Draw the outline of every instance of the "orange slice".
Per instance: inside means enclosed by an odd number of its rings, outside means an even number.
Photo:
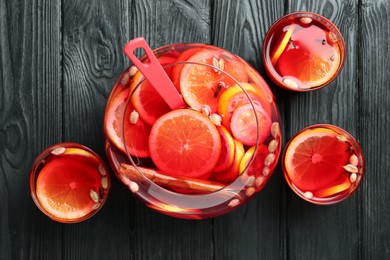
[[[177,64],[172,68],[171,77],[172,81],[178,90],[180,91],[180,75],[183,65],[184,64]],[[184,52],[180,54],[176,61],[176,63],[183,62],[185,61],[192,56],[192,55],[201,50],[201,48],[191,48],[184,51]]]
[[[93,154],[83,149],[79,148],[65,148],[65,152],[62,154],[73,155],[79,155],[87,157],[87,158],[97,162],[99,162],[98,158]]]
[[[314,196],[321,198],[323,198],[333,196],[346,190],[350,188],[351,187],[351,183],[346,175],[340,175],[342,176],[340,181],[341,183],[328,188],[322,189],[318,191],[314,192]]]
[[[343,166],[348,164],[350,155],[349,151],[349,147],[347,143],[337,139],[337,134],[330,129],[322,128],[317,128],[313,129],[307,129],[301,132],[290,141],[285,150],[284,159],[284,168],[286,176],[297,187],[304,192],[325,189],[340,184],[340,178],[347,178]]]
[[[221,139],[217,129],[210,119],[197,111],[186,109],[180,109],[169,112],[158,119],[152,127],[149,140],[150,155],[157,168],[171,176],[199,178],[209,174],[216,164],[219,158],[221,149]]]
[[[221,171],[225,170],[231,166],[233,162],[234,158],[235,148],[235,143],[233,138],[229,132],[225,127],[221,126],[222,127],[218,127],[218,129],[221,139],[221,151],[219,159],[213,170],[216,171]]]
[[[219,71],[205,65],[193,64],[187,64],[182,67],[180,75],[180,87],[181,93],[187,104],[192,108],[199,112],[204,104],[210,107],[212,113],[215,113],[217,109],[218,97],[222,88],[227,87],[236,83],[230,77]],[[202,50],[191,56],[187,61],[202,63],[210,65],[218,65],[220,69],[228,73],[238,81],[241,82],[247,82],[248,76],[245,70],[245,66],[242,62],[237,60],[234,56],[225,52],[216,50]]]
[[[37,197],[42,207],[50,214],[61,219],[71,220],[83,217],[92,212],[95,202],[91,197],[91,189],[98,194],[101,183],[101,178],[96,167],[93,167],[89,164],[83,163],[82,160],[74,160],[78,155],[72,155],[72,157],[65,157],[57,158],[48,162],[39,173],[36,184],[36,191]]]
[[[237,140],[234,139],[235,147],[234,157],[233,164],[227,169],[223,171],[216,171],[212,173],[211,178],[212,178],[224,183],[229,183],[234,181],[240,174],[240,164],[245,152],[243,144]]]
[[[299,79],[304,87],[312,88],[322,85],[329,81],[336,73],[339,67],[341,58],[340,55],[340,50],[337,44],[331,45],[323,40],[328,38],[325,31],[317,27],[312,26],[298,31],[291,36],[295,47],[289,46],[282,54],[279,59],[278,64],[279,71],[282,77],[290,77]]]
[[[217,109],[218,113],[222,118],[222,123],[226,128],[230,130],[230,124],[231,118],[235,109],[239,106],[243,104],[249,103],[248,97],[241,87],[236,84],[223,91],[221,94],[218,101],[218,105]],[[272,110],[271,104],[268,100],[264,95],[264,94],[256,85],[247,83],[241,83],[240,85],[242,86],[252,100],[261,104],[261,106],[265,109],[267,114],[271,116]]]
[[[277,62],[279,58],[285,49],[291,38],[291,36],[295,28],[295,24],[291,24],[289,27],[279,39],[278,43],[275,46],[274,50],[271,55],[271,61],[274,66]]]

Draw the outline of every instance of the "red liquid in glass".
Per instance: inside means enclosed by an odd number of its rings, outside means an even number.
[[[148,206],[168,215],[184,218],[199,219],[220,215],[228,212],[242,204],[263,187],[270,177],[276,165],[280,151],[281,137],[278,116],[273,96],[266,83],[257,72],[241,59],[219,48],[198,44],[176,44],[163,47],[155,51],[156,56],[192,111],[188,112],[176,110],[174,114],[193,114],[194,110],[208,120],[199,120],[209,128],[215,127],[221,140],[220,151],[221,160],[217,163],[213,160],[211,169],[207,163],[196,164],[191,158],[184,164],[177,163],[175,168],[164,167],[164,162],[169,159],[160,160],[153,157],[153,146],[149,143],[154,132],[150,129],[156,126],[157,122],[172,112],[133,66],[124,72],[112,90],[106,109],[104,126],[107,139],[106,152],[112,167],[118,178]],[[161,147],[169,152],[175,149],[167,143]],[[184,150],[193,148],[183,143],[176,145]],[[194,149],[204,152],[201,148],[210,147],[208,142]],[[165,129],[171,131],[176,128],[185,131],[186,125]],[[255,164],[257,169],[252,168],[251,163],[257,159],[261,161]],[[266,148],[253,153],[260,144]],[[198,160],[208,160],[207,156],[199,155]],[[257,112],[256,117],[250,115],[254,107]],[[199,171],[191,171],[190,167],[198,167]],[[268,154],[267,164],[263,161]],[[239,125],[230,123],[242,121]],[[263,129],[257,134],[256,129]],[[176,142],[178,137],[171,141]],[[210,127],[210,123],[216,126]],[[256,128],[257,123],[261,124]]]
[[[330,204],[338,202],[350,196],[360,184],[362,178],[364,167],[364,162],[362,152],[358,143],[344,130],[332,125],[315,125],[304,129],[300,132],[287,144],[283,158],[283,169],[286,180],[293,190],[301,197],[311,202],[319,204]]]
[[[325,86],[333,80],[339,73],[344,63],[345,47],[343,39],[340,32],[330,21],[323,17],[312,13],[294,13],[286,16],[277,21],[271,28],[267,34],[264,42],[263,57],[264,62],[267,72],[273,81],[284,88],[296,91],[307,91]]]
[[[67,143],[57,145],[46,150],[37,158],[31,170],[30,183],[30,187],[33,198],[39,208],[47,215],[54,220],[61,222],[78,222],[87,219],[99,210],[107,198],[110,182],[107,167],[96,154],[84,147],[76,144]]]

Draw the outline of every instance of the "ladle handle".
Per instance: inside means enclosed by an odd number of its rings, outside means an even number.
[[[136,67],[142,72],[145,77],[151,84],[171,109],[185,108],[187,106],[182,97],[176,88],[156,57],[148,44],[143,37],[139,37],[132,40],[128,42],[124,48],[124,52]],[[134,51],[139,48],[144,50],[146,56],[148,57],[149,61],[143,62],[138,59],[134,54]]]

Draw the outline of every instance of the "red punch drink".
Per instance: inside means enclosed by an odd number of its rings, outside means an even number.
[[[283,157],[283,163],[282,165],[285,178],[287,182],[294,192],[304,199],[312,203],[325,205],[339,202],[349,197],[357,188],[361,182],[364,171],[364,160],[362,151],[359,145],[351,135],[341,128],[327,124],[320,124],[305,128],[293,137],[286,146]]]
[[[112,167],[120,180],[149,207],[166,214],[177,217],[191,219],[200,219],[217,216],[228,212],[243,204],[262,189],[272,174],[280,155],[281,139],[279,121],[273,95],[266,83],[252,67],[240,58],[222,49],[202,44],[173,44],[155,50],[154,54],[184,101],[184,106],[177,109],[170,108],[151,84],[135,66],[128,68],[121,76],[112,91],[106,107],[104,124],[107,140],[106,151]],[[147,63],[147,57],[140,58]]]
[[[86,147],[73,143],[61,143],[48,148],[36,158],[30,172],[30,188],[33,200],[41,211],[54,220],[59,222],[68,223],[80,222],[87,219],[96,213],[102,206],[107,198],[110,185],[109,171],[106,165],[98,155]]]
[[[273,24],[266,35],[263,46],[263,60],[267,73],[274,82],[283,88],[295,91],[308,91],[321,88],[325,86],[335,79],[340,72],[344,64],[345,54],[345,44],[342,36],[339,30],[326,18],[314,13],[302,12],[297,12],[286,15]]]

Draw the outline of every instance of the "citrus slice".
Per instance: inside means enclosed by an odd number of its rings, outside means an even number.
[[[65,148],[65,150],[63,154],[72,155],[78,155],[87,157],[87,158],[97,162],[99,162],[99,161],[95,155],[83,149],[79,148]]]
[[[284,169],[287,176],[296,187],[304,192],[325,189],[340,184],[340,176],[343,175],[347,178],[343,167],[348,163],[350,155],[348,151],[349,147],[347,143],[337,139],[337,134],[330,129],[322,128],[306,129],[300,133],[290,141],[285,150],[284,161]]]
[[[253,104],[248,103],[240,106],[235,109],[231,118],[230,126],[232,133],[234,137],[245,145],[252,146],[258,143],[259,144],[265,141],[265,140],[270,134],[270,130],[272,122],[270,117],[264,110],[261,105],[257,104]]]
[[[125,152],[124,145],[122,141],[122,120],[125,110],[127,101],[129,94],[129,90],[128,88],[117,94],[114,98],[107,103],[106,111],[104,119],[104,130],[109,140],[119,149],[123,152]]]
[[[100,163],[99,159],[93,154],[90,152],[86,150],[80,148],[72,147],[67,147],[63,153],[62,152],[61,156],[66,156],[74,159],[75,160],[79,160],[83,162],[87,163],[93,166],[98,167]],[[77,156],[72,156],[75,155]]]
[[[256,146],[253,146],[247,150],[241,161],[240,166],[240,172],[246,172],[248,176],[254,176],[256,177],[262,174],[265,162],[265,159],[269,152],[268,153],[268,148],[264,144],[260,144],[256,149]],[[251,161],[252,162],[249,167],[248,166],[248,165]],[[255,148],[256,150],[256,154],[254,156]]]
[[[294,46],[288,46],[279,58],[278,67],[282,77],[293,77],[299,79],[305,87],[314,87],[322,85],[330,80],[338,70],[340,63],[340,50],[337,44],[333,45],[328,44],[326,32],[318,27],[311,26],[311,27],[298,31],[292,35]]]
[[[231,118],[235,109],[239,106],[250,102],[248,96],[254,101],[259,102],[264,109],[267,114],[271,116],[272,110],[271,103],[265,96],[265,95],[256,85],[247,83],[241,83],[242,88],[236,84],[223,91],[219,97],[217,110],[219,115],[222,117],[222,123],[226,128],[230,130],[230,124]],[[248,95],[243,91],[245,90],[248,94]]]
[[[221,182],[226,183],[230,183],[236,179],[240,174],[240,163],[245,153],[244,147],[242,143],[235,139],[233,139],[235,144],[234,159],[232,165],[227,169],[223,171],[216,171],[212,173],[211,178],[212,178]]]
[[[167,113],[155,121],[150,133],[149,143],[150,155],[157,168],[171,176],[199,178],[210,173],[216,164],[219,158],[221,149],[221,141],[220,136],[216,127],[209,118],[196,111],[187,109],[179,109]]]
[[[124,136],[128,152],[132,155],[140,157],[149,157],[148,138],[150,132],[151,126],[147,124],[140,118],[136,119],[136,111],[131,107],[131,102],[127,102],[129,91],[127,88],[126,90],[117,95],[108,105],[105,116],[104,124],[106,135],[113,144],[124,153],[126,153],[126,151],[123,140]],[[130,117],[133,111],[135,111],[133,118],[133,124]],[[123,129],[126,132],[123,134]]]
[[[123,137],[125,141],[128,153],[133,156],[142,157],[148,157],[150,156],[148,144],[148,140],[151,129],[150,125],[145,123],[139,116],[138,112],[131,106],[131,102],[128,102],[125,112],[123,123],[123,130],[124,132]],[[123,118],[118,118],[121,120]],[[123,135],[118,135],[121,137]]]
[[[235,84],[235,82],[232,78],[221,72],[208,66],[197,64],[185,64],[182,68],[180,75],[180,87],[181,93],[187,104],[194,109],[200,111],[203,105],[208,105],[210,108],[212,113],[215,113],[217,109],[218,97],[222,88]],[[239,82],[247,82],[248,76],[245,70],[245,66],[242,62],[237,60],[234,56],[223,51],[213,50],[202,50],[191,56],[187,61],[202,63],[209,65],[213,65],[223,71],[229,74]]]
[[[314,196],[321,198],[323,198],[333,196],[342,192],[350,188],[351,187],[351,183],[349,179],[346,175],[340,175],[340,177],[339,184],[337,184],[331,187],[319,190],[315,192],[314,191]]]
[[[183,65],[184,64],[177,64],[172,68],[171,77],[172,81],[178,90],[180,91],[180,75]],[[203,48],[191,48],[184,51],[184,52],[180,54],[176,61],[176,63],[184,62],[194,54],[202,49]]]
[[[271,61],[274,66],[277,62],[279,58],[283,52],[286,48],[291,38],[291,36],[295,28],[295,24],[291,24],[285,32],[280,37],[271,55]]]
[[[52,160],[43,167],[38,176],[36,184],[36,191],[37,197],[42,207],[50,214],[58,218],[69,220],[83,217],[92,212],[95,203],[90,194],[92,190],[98,194],[101,183],[101,178],[96,168],[84,163],[80,160],[75,160],[69,156]],[[73,157],[79,155],[73,155]]]
[[[157,118],[171,110],[168,105],[158,93],[153,85],[146,79],[139,85],[134,88],[132,92],[131,101],[135,109],[139,114],[142,119],[148,124],[152,125]],[[158,58],[161,65],[173,64],[176,60],[176,58],[168,56],[162,56]],[[164,68],[164,69],[169,77],[173,67],[169,66]]]
[[[221,151],[219,159],[213,170],[216,171],[221,171],[225,170],[231,166],[233,162],[234,158],[235,148],[235,144],[234,140],[229,132],[225,127],[221,126],[222,127],[218,127],[219,135],[220,133],[221,143]]]

